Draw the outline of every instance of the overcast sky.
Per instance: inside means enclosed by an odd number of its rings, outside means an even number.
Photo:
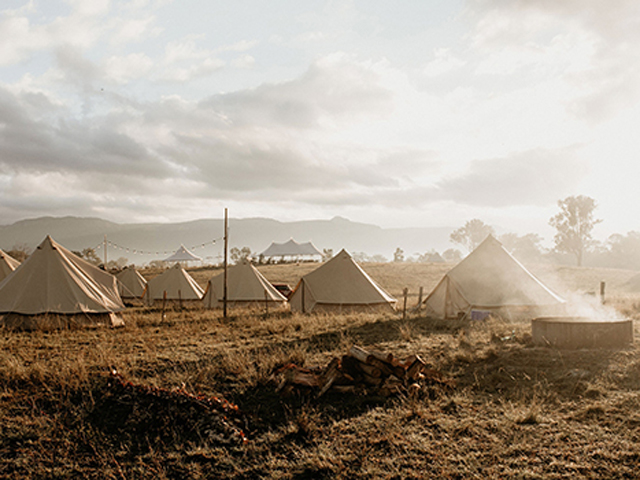
[[[136,0],[127,2],[102,0],[3,0],[0,12],[0,219],[2,224],[44,215],[96,216],[117,222],[172,221],[222,217],[225,205],[233,217],[270,217],[285,221],[342,217],[387,227],[416,226],[459,226],[476,217],[502,231],[537,232],[549,240],[554,234],[547,220],[557,212],[557,201],[570,195],[587,194],[598,201],[596,237],[640,229],[640,3],[635,0],[601,0],[269,0]]]

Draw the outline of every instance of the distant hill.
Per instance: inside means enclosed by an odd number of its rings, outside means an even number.
[[[81,250],[85,248],[95,248],[99,257],[103,257],[102,245],[106,234],[108,242],[108,260],[124,257],[131,263],[142,264],[151,260],[164,258],[183,244],[210,263],[218,262],[222,251],[223,219],[203,219],[180,223],[159,223],[119,224],[96,218],[66,217],[42,217],[19,221],[10,225],[0,226],[0,248],[10,250],[15,246],[36,247],[48,234],[70,250]],[[264,218],[229,219],[229,248],[246,246],[258,254],[274,242],[284,242],[292,238],[299,242],[311,241],[320,249],[333,249],[334,253],[345,247],[350,253],[363,252],[369,255],[381,254],[390,260],[397,247],[403,249],[406,257],[434,249],[440,252],[452,247],[448,239],[453,227],[415,228],[395,228],[387,229],[374,225],[355,222],[339,217],[328,220],[316,220],[285,222]]]

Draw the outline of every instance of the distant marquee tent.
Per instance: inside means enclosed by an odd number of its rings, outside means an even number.
[[[291,239],[284,243],[278,243],[274,242],[264,251],[259,255],[265,258],[280,258],[284,259],[286,257],[294,258],[315,257],[317,256],[322,257],[323,253],[310,242],[302,243],[297,243],[295,240]]]
[[[191,262],[202,261],[202,258],[196,255],[191,252],[183,245],[181,245],[176,252],[169,257],[164,259],[163,261],[172,263],[177,262]]]

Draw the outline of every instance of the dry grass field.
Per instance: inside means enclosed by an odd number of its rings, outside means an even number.
[[[421,315],[350,315],[322,316],[236,311],[226,320],[217,312],[192,309],[165,313],[140,307],[124,312],[125,328],[24,332],[0,331],[0,478],[374,478],[640,478],[640,351],[636,326],[636,345],[624,349],[560,350],[533,346],[528,322],[513,324],[497,319],[473,323],[431,320]],[[430,366],[456,381],[451,391],[431,385],[409,395],[385,398],[373,395],[329,393],[320,398],[301,393],[282,399],[270,377],[275,368],[288,362],[309,366],[326,365],[332,357],[343,355],[353,344],[392,353],[399,358],[418,353]],[[607,281],[607,304],[629,318],[640,319],[640,296],[624,287],[635,271],[535,266],[531,268],[545,281],[580,293],[597,290],[601,280]],[[382,264],[363,267],[398,299],[406,286],[414,297],[421,285],[428,293],[450,266],[443,265]],[[296,284],[301,275],[315,268],[314,264],[264,266],[259,269],[272,281]],[[196,269],[192,275],[203,285],[213,272]]]

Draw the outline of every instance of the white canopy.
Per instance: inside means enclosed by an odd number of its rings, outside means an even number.
[[[162,261],[169,262],[181,262],[196,261],[200,261],[203,259],[196,255],[191,252],[182,244],[177,251],[169,257]]]
[[[291,239],[283,244],[273,242],[261,255],[265,257],[282,257],[289,256],[293,257],[310,255],[311,256],[318,255],[322,256],[322,252],[319,250],[310,242],[300,244]]]

